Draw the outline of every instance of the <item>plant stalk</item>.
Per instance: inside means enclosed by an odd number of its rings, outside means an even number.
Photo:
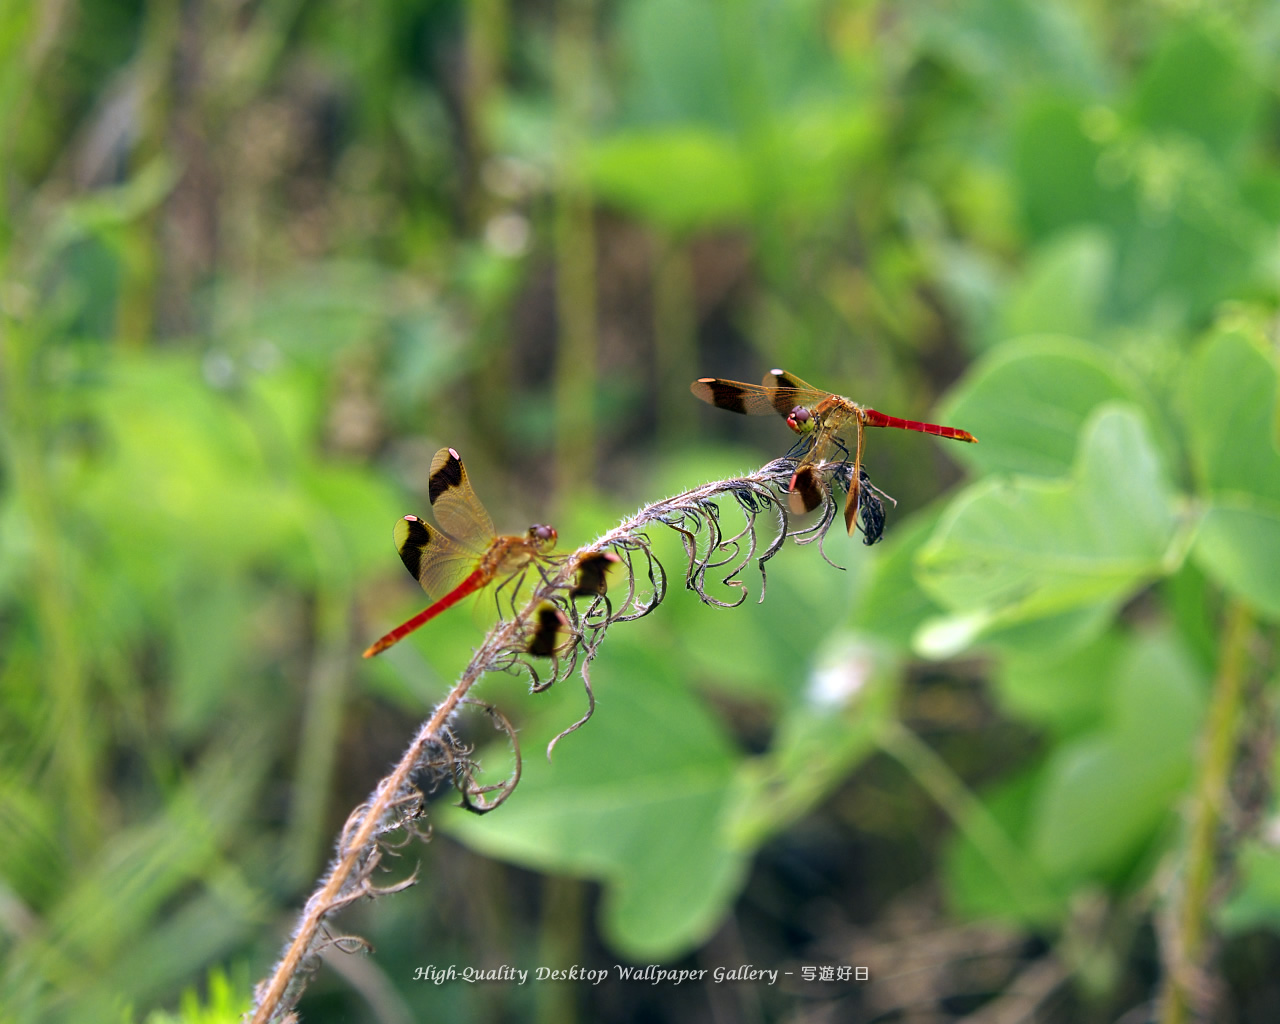
[[[1199,1015],[1200,979],[1205,968],[1208,944],[1208,919],[1212,903],[1218,848],[1217,838],[1227,796],[1230,771],[1235,758],[1247,649],[1253,625],[1251,612],[1243,602],[1234,601],[1227,610],[1221,659],[1214,686],[1200,759],[1180,900],[1175,905],[1175,929],[1170,947],[1165,949],[1165,975],[1162,992],[1160,1024],[1184,1024]]]
[[[595,397],[597,389],[595,241],[591,189],[584,170],[587,129],[590,117],[594,0],[558,0],[555,36],[556,71],[555,94],[559,125],[559,148],[554,225],[556,257],[556,306],[559,325],[555,373],[557,491],[564,496],[594,476]]]

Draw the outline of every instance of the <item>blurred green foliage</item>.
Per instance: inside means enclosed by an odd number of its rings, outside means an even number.
[[[1230,1014],[1259,1021],[1280,1015],[1280,990],[1249,951],[1278,956],[1280,865],[1272,826],[1275,625],[1280,618],[1280,465],[1276,317],[1280,288],[1280,8],[1246,0],[1228,5],[714,0],[177,3],[0,3],[0,1020],[231,1019],[249,992],[210,967],[261,977],[341,826],[463,666],[493,607],[455,611],[370,665],[359,649],[421,601],[389,542],[396,516],[425,509],[426,466],[439,445],[459,447],[500,531],[553,517],[568,548],[591,539],[639,503],[766,462],[791,441],[783,427],[698,409],[686,386],[701,373],[752,380],[774,365],[881,409],[971,429],[976,447],[880,431],[867,444],[872,479],[899,501],[876,549],[831,536],[826,552],[788,547],[769,567],[767,600],[730,611],[703,607],[679,584],[653,617],[615,630],[592,669],[597,716],[545,761],[540,751],[585,705],[570,686],[533,698],[513,679],[486,680],[481,694],[521,721],[526,777],[498,814],[431,813],[448,837],[420,850],[423,885],[349,917],[380,949],[370,962],[318,976],[306,1020],[382,1014],[480,1019],[703,1019],[668,992],[641,1008],[602,992],[413,985],[415,966],[698,958],[795,966],[897,940],[895,908],[928,891],[924,929],[1001,926],[1038,939],[1071,982],[1047,1019],[1116,1019],[1178,966],[1167,939],[1184,866],[1196,853],[1183,812],[1197,786],[1228,607],[1252,622],[1245,701],[1212,914]],[[891,981],[842,996],[869,1016],[902,1009]],[[565,885],[481,857],[602,884],[599,912]],[[767,991],[751,1012],[792,1020],[794,996]],[[485,749],[486,776],[500,777],[509,756]],[[680,545],[658,540],[673,573]]]

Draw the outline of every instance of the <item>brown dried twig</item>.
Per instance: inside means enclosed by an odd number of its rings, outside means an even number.
[[[761,575],[761,602],[766,584],[765,566],[789,538],[798,544],[821,543],[838,513],[831,484],[844,484],[838,463],[831,466],[816,522],[792,531],[785,496],[796,460],[784,457],[747,476],[709,483],[647,506],[593,542],[564,557],[538,564],[531,596],[489,631],[456,684],[419,730],[397,766],[348,817],[326,876],[306,904],[273,974],[256,987],[252,1024],[295,1021],[293,1009],[328,945],[347,950],[363,946],[355,936],[330,937],[325,926],[332,913],[361,898],[397,891],[416,882],[416,876],[384,888],[372,884],[385,852],[394,852],[396,832],[425,834],[417,827],[427,794],[448,781],[459,790],[465,807],[481,814],[503,803],[519,779],[520,754],[514,728],[497,710],[467,695],[484,674],[496,671],[527,673],[534,693],[579,672],[588,700],[587,712],[553,739],[547,750],[588,721],[595,709],[589,670],[609,626],[646,616],[659,605],[667,593],[668,573],[654,554],[647,528],[660,524],[679,534],[687,561],[683,573],[686,585],[708,604],[731,609],[745,602],[748,588],[740,577],[753,560]],[[494,786],[478,786],[470,753],[450,729],[454,717],[465,704],[481,706],[514,744],[517,764],[510,778]],[[717,499],[732,497],[744,520],[740,529],[727,534]],[[723,601],[706,590],[709,573],[737,596]],[[772,538],[762,544],[757,519],[771,513]],[[623,579],[605,582],[609,566],[620,569]],[[539,672],[550,661],[550,675]]]

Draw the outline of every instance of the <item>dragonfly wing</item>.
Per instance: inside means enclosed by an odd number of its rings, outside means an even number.
[[[781,390],[793,395],[800,392],[805,392],[819,399],[829,394],[813,387],[794,375],[780,369],[775,368],[766,374],[762,383],[767,390]],[[792,401],[791,405],[807,403]]]
[[[570,635],[568,620],[550,601],[543,601],[534,611],[534,627],[528,636],[526,650],[531,654],[542,657],[553,657],[558,648],[566,642]]]
[[[715,378],[701,378],[691,384],[690,390],[696,397],[719,408],[743,414],[756,415],[768,415],[776,412],[771,393],[758,386]]]
[[[691,384],[691,392],[700,399],[719,408],[750,415],[778,415],[788,420],[796,406],[802,406],[811,410],[830,394],[802,386],[794,387],[780,382],[796,380],[779,371],[772,371],[765,379],[765,385],[756,385],[714,378],[701,378]]]
[[[788,502],[792,511],[797,514],[804,514],[818,507],[826,498],[826,488],[812,465],[801,465],[793,475],[789,485]]]
[[[609,570],[615,565],[621,562],[621,558],[614,552],[597,550],[586,554],[577,561],[575,582],[570,592],[570,598],[586,595],[604,596],[607,592],[608,576]]]
[[[429,480],[429,496],[436,521],[445,533],[469,546],[483,550],[488,548],[496,535],[492,521],[472,489],[464,466],[457,452],[450,448],[441,448],[433,458]]]
[[[415,516],[409,515],[398,521],[394,531],[396,547],[405,566],[432,599],[444,596],[453,590],[478,566],[481,555]]]

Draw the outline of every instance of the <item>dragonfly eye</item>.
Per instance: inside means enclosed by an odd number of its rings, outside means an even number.
[[[551,526],[543,524],[535,524],[529,528],[528,534],[531,539],[540,545],[548,545],[554,542],[557,538],[557,531]]]
[[[794,432],[803,433],[813,426],[813,415],[808,408],[801,406],[794,406],[787,418],[787,424]]]

